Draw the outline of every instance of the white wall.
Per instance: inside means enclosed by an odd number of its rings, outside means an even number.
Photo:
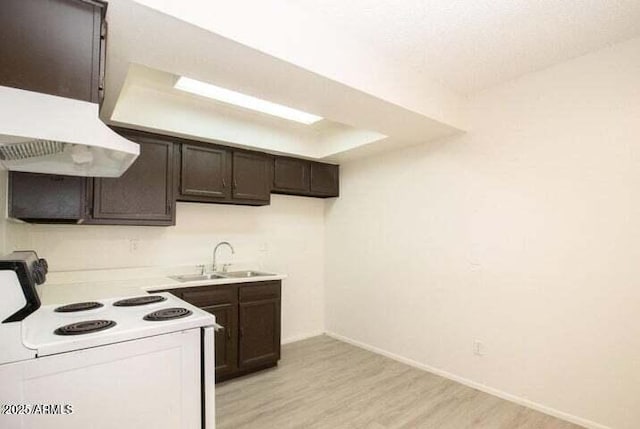
[[[41,256],[47,258],[51,269],[57,271],[128,267],[192,265],[210,263],[213,247],[218,241],[227,240],[234,245],[236,253],[231,260],[227,249],[220,250],[221,259],[226,259],[240,267],[270,270],[289,275],[283,282],[282,313],[282,337],[284,341],[321,333],[324,327],[323,310],[324,266],[324,200],[273,195],[271,206],[255,207],[187,203],[177,203],[177,224],[173,227],[91,226],[63,225],[25,225],[27,237],[22,240],[21,246],[36,249]]]
[[[524,77],[477,95],[468,102],[469,132],[464,136],[343,164],[341,170],[341,198],[327,204],[326,219],[326,315],[328,331],[433,368],[573,416],[584,425],[634,429],[640,424],[640,119],[640,38]],[[484,356],[473,355],[473,340],[481,340],[487,349]]]
[[[26,225],[25,225],[9,220],[5,214],[7,207],[7,198],[8,172],[0,167],[0,206],[2,209],[2,214],[0,217],[0,255],[4,255],[14,250],[22,248],[26,238]]]

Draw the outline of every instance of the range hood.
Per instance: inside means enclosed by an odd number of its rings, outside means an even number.
[[[120,177],[135,160],[139,154],[139,145],[124,138],[107,127],[99,118],[99,104],[2,86],[0,86],[0,164],[8,170],[78,176],[107,177]]]

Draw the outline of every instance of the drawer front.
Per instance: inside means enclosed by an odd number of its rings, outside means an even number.
[[[203,307],[207,306],[224,304],[238,302],[235,294],[236,288],[230,285],[217,285],[215,286],[206,286],[189,289],[183,292],[181,298],[187,302],[198,307]]]
[[[257,301],[276,298],[279,299],[281,295],[281,287],[280,282],[277,281],[273,282],[263,282],[240,286],[239,293],[240,302],[244,302]]]

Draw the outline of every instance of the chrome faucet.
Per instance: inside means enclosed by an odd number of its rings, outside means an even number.
[[[224,245],[228,246],[231,250],[232,254],[235,254],[235,251],[233,247],[230,243],[226,241],[222,241],[217,244],[214,249],[213,253],[213,257],[212,266],[213,272],[217,272],[218,270],[217,263],[216,261],[218,248],[223,245]],[[223,272],[226,272],[228,264],[224,264],[223,267]]]

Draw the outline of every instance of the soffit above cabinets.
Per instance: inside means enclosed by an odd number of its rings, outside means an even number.
[[[178,90],[173,86],[178,76],[131,63],[110,120],[115,124],[125,124],[149,131],[162,131],[169,134],[185,137],[197,137],[203,140],[220,141],[243,148],[258,149],[279,154],[289,154],[312,159],[326,159],[361,146],[371,144],[387,138],[385,134],[357,128],[326,119],[309,125],[297,123]]]
[[[109,34],[106,88],[106,96],[100,116],[109,123],[205,140],[221,140],[231,144],[313,159],[337,161],[381,150],[429,141],[462,132],[456,109],[441,105],[435,108],[402,103],[372,88],[371,80],[380,78],[381,69],[371,62],[360,64],[362,85],[326,71],[324,75],[291,62],[230,39],[212,31],[150,8],[132,0],[111,1],[108,13]],[[224,104],[173,88],[176,78],[184,76],[304,111],[326,118],[311,125],[299,124]],[[421,89],[412,96],[414,100],[442,100],[441,94],[427,94]],[[384,81],[393,82],[408,93],[417,89],[402,80],[402,75]],[[344,63],[340,67],[346,70],[353,65]]]

